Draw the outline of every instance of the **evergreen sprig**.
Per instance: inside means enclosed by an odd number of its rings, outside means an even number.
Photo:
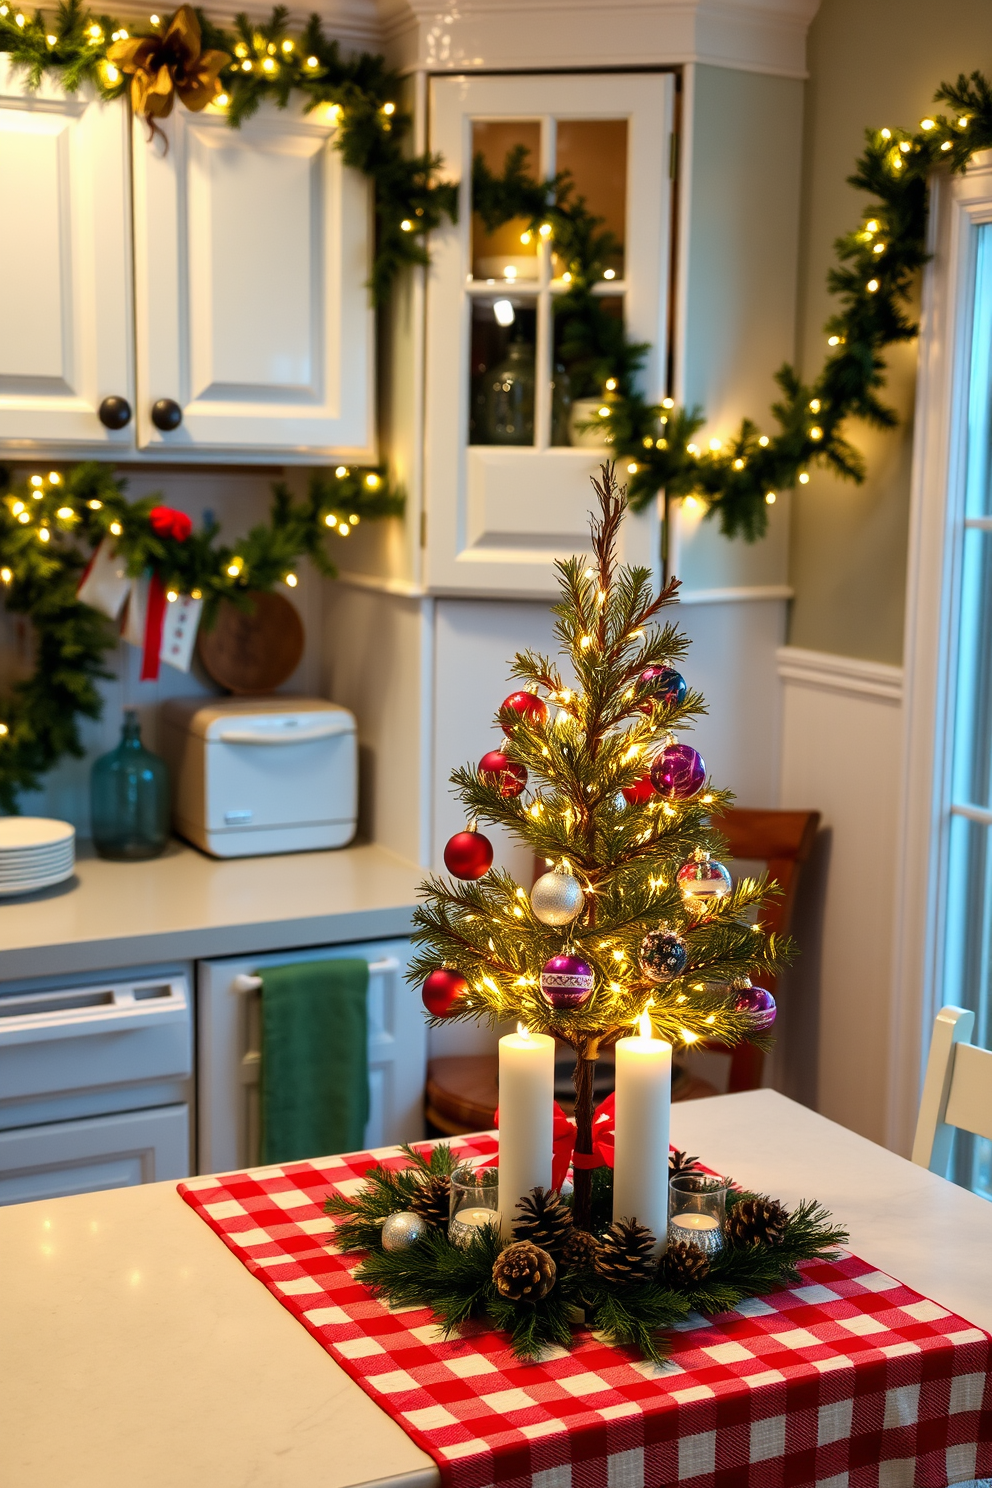
[[[6,611],[29,619],[37,646],[32,675],[15,683],[0,707],[0,810],[16,813],[20,794],[40,787],[41,778],[66,755],[80,756],[79,719],[100,717],[102,707],[97,681],[109,676],[104,660],[117,641],[116,630],[104,616],[76,598],[85,565],[100,542],[109,538],[134,577],[155,571],[167,591],[203,597],[203,625],[210,627],[221,599],[248,609],[251,593],[269,589],[292,573],[303,556],[329,577],[337,573],[325,544],[342,540],[362,518],[373,520],[403,511],[403,495],[390,486],[384,468],[341,468],[341,477],[313,472],[306,497],[297,502],[283,482],[275,484],[268,522],[257,524],[238,542],[221,542],[216,524],[206,525],[182,540],[157,532],[149,516],[161,499],[154,494],[132,503],[126,497],[126,481],[115,476],[109,464],[91,461],[11,486],[0,468],[0,579]]]
[[[571,1345],[573,1330],[584,1312],[586,1324],[614,1345],[636,1348],[643,1357],[660,1363],[672,1349],[665,1332],[683,1321],[692,1309],[708,1315],[729,1310],[746,1297],[767,1294],[800,1278],[798,1267],[803,1261],[833,1258],[849,1237],[817,1202],[804,1200],[789,1214],[782,1245],[728,1246],[714,1256],[703,1284],[673,1285],[658,1279],[628,1284],[613,1283],[587,1270],[573,1270],[559,1262],[555,1283],[548,1296],[537,1301],[508,1299],[499,1293],[493,1281],[493,1266],[505,1243],[495,1225],[483,1228],[464,1249],[452,1243],[443,1232],[432,1230],[408,1249],[388,1253],[380,1247],[381,1229],[387,1214],[408,1208],[410,1198],[426,1175],[452,1172],[457,1163],[447,1144],[438,1144],[425,1156],[406,1146],[410,1167],[398,1170],[375,1167],[367,1174],[366,1186],[353,1196],[330,1195],[324,1211],[339,1220],[333,1240],[341,1251],[367,1251],[355,1278],[395,1306],[428,1306],[446,1336],[469,1320],[486,1319],[509,1336],[511,1349],[520,1360],[536,1359],[549,1344]],[[594,1169],[593,1233],[600,1236],[611,1222],[612,1170]],[[759,1195],[730,1188],[727,1207]]]

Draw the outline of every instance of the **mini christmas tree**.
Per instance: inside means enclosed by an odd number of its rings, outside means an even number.
[[[446,846],[445,862],[454,879],[431,876],[415,916],[418,951],[409,976],[424,981],[424,999],[433,1020],[519,1021],[533,1031],[552,1034],[575,1050],[575,1153],[592,1154],[593,1080],[595,1060],[647,1013],[655,1035],[681,1048],[709,1039],[728,1045],[765,1041],[775,1005],[749,978],[780,963],[783,948],[751,921],[769,886],[749,878],[735,885],[716,859],[722,841],[709,822],[732,798],[709,783],[699,754],[675,735],[706,709],[674,668],[689,647],[684,636],[657,617],[677,599],[677,579],[654,596],[648,569],[617,567],[616,542],[626,502],[611,465],[604,465],[595,486],[601,510],[591,521],[592,562],[577,557],[558,563],[562,598],[553,611],[567,671],[542,654],[518,653],[511,672],[526,688],[508,697],[496,715],[507,741],[472,767],[456,769],[451,778],[466,809],[469,826]],[[530,889],[492,867],[492,848],[476,826],[480,820],[509,828],[549,870]],[[574,1223],[589,1229],[592,1190],[590,1169],[575,1167]]]

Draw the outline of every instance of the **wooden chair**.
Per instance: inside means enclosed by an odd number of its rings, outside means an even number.
[[[800,868],[811,853],[820,818],[817,812],[735,808],[713,819],[713,824],[728,841],[728,856],[736,860],[764,862],[781,889],[781,897],[769,900],[761,919],[768,930],[778,934],[788,934],[796,896]],[[426,1120],[435,1133],[455,1135],[492,1127],[497,1097],[498,1060],[495,1054],[437,1058],[429,1060],[426,1094]],[[764,1053],[747,1045],[734,1050],[712,1043],[707,1049],[730,1054],[729,1092],[759,1088],[762,1078]],[[687,1067],[678,1074],[673,1089],[673,1099],[691,1099],[718,1094],[716,1087]],[[763,985],[775,995],[776,978],[764,978]],[[538,875],[546,870],[542,859],[537,870]]]
[[[773,810],[734,807],[726,813],[712,818],[712,824],[728,841],[728,856],[735,860],[764,862],[769,875],[779,886],[780,896],[769,899],[762,911],[761,922],[767,930],[777,935],[787,935],[791,925],[802,864],[807,861],[812,851],[820,821],[820,812]],[[760,1088],[765,1057],[763,1051],[748,1044],[730,1050],[729,1093]],[[775,996],[777,989],[777,977],[764,977],[761,984]],[[725,1050],[727,1046],[708,1044],[709,1049]],[[702,1094],[716,1093],[710,1086]]]
[[[945,1177],[950,1176],[954,1130],[959,1129],[992,1140],[992,1051],[969,1043],[974,1025],[975,1013],[955,1006],[944,1006],[937,1015],[931,1043],[912,1153],[913,1162]]]

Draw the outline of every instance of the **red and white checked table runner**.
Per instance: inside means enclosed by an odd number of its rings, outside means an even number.
[[[681,1325],[674,1354],[660,1367],[585,1334],[572,1353],[554,1347],[538,1365],[516,1363],[500,1336],[478,1325],[469,1335],[445,1342],[426,1309],[389,1308],[352,1277],[361,1257],[335,1252],[332,1223],[321,1210],[330,1189],[353,1195],[374,1160],[404,1166],[397,1148],[188,1181],[178,1191],[234,1253],[345,1370],[437,1462],[446,1488],[660,1488],[674,1483],[697,1488],[936,1488],[992,1473],[992,1337],[850,1254],[833,1263],[804,1263],[802,1285],[748,1301],[714,1319],[693,1315]],[[466,1156],[496,1153],[492,1134],[452,1140]]]

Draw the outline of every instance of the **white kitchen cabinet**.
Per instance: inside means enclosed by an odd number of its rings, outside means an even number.
[[[194,114],[179,107],[165,124],[168,152],[135,120],[133,138],[138,444],[157,456],[215,451],[230,459],[254,454],[333,455],[357,461],[374,459],[374,317],[366,284],[370,267],[371,195],[366,179],[345,167],[334,145],[334,122],[325,109],[304,116],[301,108],[268,105],[236,131],[229,128],[221,108]],[[154,408],[162,399],[177,406],[182,421],[174,428],[156,426]]]
[[[423,1097],[426,1075],[427,1028],[419,994],[404,981],[411,943],[404,939],[314,948],[297,952],[200,962],[197,969],[198,1029],[198,1171],[205,1172],[230,1170],[259,1163],[260,996],[257,977],[268,966],[352,957],[365,958],[369,964],[368,1013],[368,1053],[370,1112],[364,1136],[366,1148],[415,1140],[423,1137]]]
[[[185,1177],[189,1176],[189,1110],[187,1104],[176,1105],[0,1132],[0,1204],[13,1204]]]
[[[609,446],[591,447],[575,422],[591,411],[575,408],[579,399],[593,399],[592,416],[604,405],[604,389],[582,386],[560,356],[560,322],[555,312],[568,288],[567,271],[539,235],[521,234],[522,220],[487,236],[470,209],[472,158],[478,150],[497,171],[511,145],[523,144],[530,149],[529,169],[546,177],[569,168],[577,191],[614,232],[622,248],[596,291],[634,339],[652,345],[643,374],[643,390],[654,400],[663,397],[668,324],[673,142],[674,78],[662,74],[490,76],[433,79],[430,140],[462,187],[459,224],[434,235],[427,297],[425,457],[426,526],[425,585],[432,592],[537,597],[556,593],[554,560],[588,547],[589,476],[609,453]],[[659,516],[655,508],[624,524],[624,557],[660,573]]]
[[[0,453],[58,457],[101,453],[174,459],[375,460],[374,317],[367,286],[371,263],[371,190],[365,177],[343,166],[330,114],[267,106],[237,131],[216,107],[196,116],[180,106],[163,125],[170,148],[129,115],[126,102],[100,103],[85,88],[71,96],[49,83],[33,94],[0,58],[0,195],[4,226],[5,301],[0,332]],[[126,400],[131,415],[121,429],[105,427],[99,409],[108,396]]]
[[[85,86],[72,96],[48,82],[32,94],[23,89],[20,75],[0,56],[0,219],[3,223],[4,306],[0,320],[0,447],[9,454],[83,446],[112,455],[133,447],[133,423],[117,430],[104,427],[97,412],[103,399],[114,396],[133,402],[128,111],[123,105],[105,106]]]

